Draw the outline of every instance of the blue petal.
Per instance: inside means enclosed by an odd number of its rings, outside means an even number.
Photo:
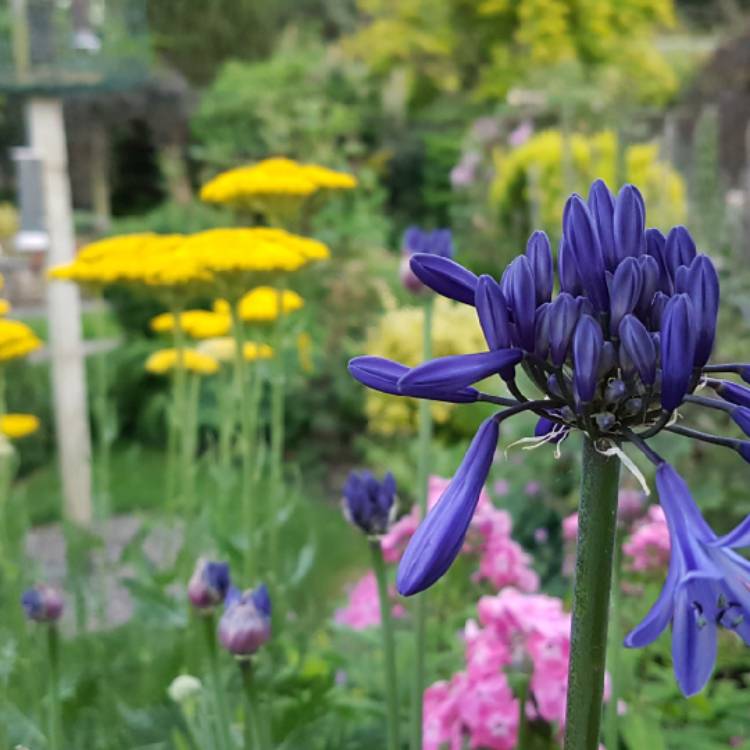
[[[618,262],[630,256],[639,256],[645,251],[645,240],[644,236],[645,218],[643,200],[638,190],[632,185],[624,185],[620,191],[615,202],[614,219],[614,234],[615,250]]]
[[[747,516],[743,521],[730,532],[708,543],[711,546],[734,549],[745,547],[750,547],[750,516]]]
[[[397,577],[397,590],[406,597],[415,594],[434,584],[448,569],[460,550],[491,466],[499,434],[497,418],[491,417],[482,423],[454,477],[435,507],[431,510],[410,541],[399,565]]]
[[[465,355],[453,355],[435,359],[413,368],[403,375],[399,381],[399,387],[403,395],[411,395],[417,390],[427,392],[436,389],[440,391],[454,391],[484,379],[518,363],[523,355],[519,349],[506,349]]]
[[[615,199],[603,180],[598,179],[591,186],[588,198],[588,206],[595,220],[606,267],[610,270],[614,270],[617,264],[617,258],[615,254],[614,223]]]
[[[625,638],[624,645],[629,648],[642,648],[653,642],[664,630],[672,618],[676,588],[680,575],[680,568],[678,564],[670,563],[668,574],[659,596],[643,619]]]
[[[679,225],[672,228],[666,239],[664,250],[664,256],[667,267],[673,278],[679,266],[689,266],[692,262],[696,255],[696,246],[688,230],[683,226]]]
[[[639,301],[643,283],[639,262],[634,258],[628,257],[618,265],[613,277],[610,294],[611,304],[610,329],[613,333],[616,332],[623,317],[633,311]]]
[[[692,374],[693,364],[695,358],[696,334],[693,317],[692,303],[686,294],[680,294],[671,298],[665,307],[661,322],[660,339],[662,371],[662,386],[661,399],[663,407],[669,411],[676,409],[681,403],[687,391]]]
[[[354,358],[348,363],[348,371],[356,380],[370,388],[385,393],[396,395],[400,395],[397,384],[399,379],[407,372],[409,368],[400,363],[381,357],[367,355]]]
[[[576,393],[582,402],[589,403],[594,397],[598,381],[599,363],[603,346],[603,336],[601,328],[595,319],[588,315],[583,315],[579,321],[574,334],[573,343],[574,381]]]
[[[695,365],[700,368],[707,363],[712,351],[715,337],[720,295],[718,275],[711,260],[706,255],[697,255],[688,269],[687,278],[687,291],[693,304],[697,322],[697,341],[695,357]]]
[[[549,239],[544,231],[535,231],[528,240],[526,252],[532,271],[536,293],[536,305],[548,302],[551,298],[554,282],[552,253]]]
[[[475,291],[478,279],[475,274],[449,258],[422,253],[417,253],[410,258],[410,265],[413,272],[421,282],[441,295],[468,305],[474,305]]]
[[[574,296],[579,294],[582,288],[580,279],[577,268],[576,260],[569,245],[564,238],[560,241],[558,253],[558,274],[560,282],[560,290]]]
[[[478,281],[475,294],[475,305],[477,313],[485,338],[490,349],[504,349],[511,345],[511,331],[508,316],[507,303],[499,284],[491,277],[487,275],[481,275]]]
[[[703,627],[699,627],[693,604],[696,587],[709,586],[694,579],[679,586],[675,596],[675,607],[673,621],[672,644],[673,666],[678,685],[685,696],[691,696],[701,691],[711,676],[715,664],[717,647],[716,624],[710,617],[706,617]]]
[[[633,315],[626,315],[622,320],[619,326],[619,332],[622,348],[632,362],[644,384],[651,385],[655,382],[656,374],[656,348],[650,334],[640,320]]]
[[[534,351],[535,314],[536,310],[536,293],[533,274],[527,256],[518,256],[508,267],[506,276],[509,293],[508,301],[512,311],[517,333],[516,337],[517,343],[527,351]]]

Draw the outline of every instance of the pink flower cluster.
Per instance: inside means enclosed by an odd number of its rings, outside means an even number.
[[[636,523],[632,533],[623,545],[623,552],[630,560],[629,569],[638,572],[663,571],[669,562],[670,548],[670,537],[663,510],[660,505],[652,505],[648,510],[646,516]]]
[[[537,591],[539,583],[538,577],[531,567],[532,559],[511,537],[512,522],[508,513],[495,507],[486,492],[482,492],[461,553],[479,557],[479,566],[472,579],[478,582],[486,580],[497,590],[505,586],[514,586],[523,591]],[[396,522],[380,542],[386,562],[398,562],[407,544],[419,524],[421,516],[419,508],[415,506],[411,512]],[[431,475],[429,482],[428,507],[432,508],[438,501],[449,484],[451,480]]]
[[[530,696],[525,709],[529,718],[543,720],[561,729],[564,723],[570,638],[570,615],[564,611],[561,599],[539,594],[529,594],[507,587],[497,595],[482,597],[478,604],[478,623],[472,620],[467,622],[464,635],[466,667],[449,681],[436,682],[426,690],[424,698],[424,750],[460,750],[466,737],[470,747],[491,750],[512,750],[516,744],[520,708],[506,677],[506,670],[523,670],[530,675]]]
[[[381,620],[379,600],[377,586],[377,581],[373,572],[369,572],[350,588],[347,605],[339,610],[334,614],[334,621],[338,624],[356,630],[362,630],[380,625]],[[392,616],[398,618],[405,617],[405,609],[399,604],[395,604],[392,610]]]

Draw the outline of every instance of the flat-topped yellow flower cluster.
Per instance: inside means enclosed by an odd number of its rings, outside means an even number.
[[[21,439],[37,431],[40,424],[39,418],[34,415],[21,413],[9,413],[0,416],[0,434],[9,439]]]
[[[0,318],[0,363],[23,357],[39,348],[42,342],[28,326],[20,321]]]
[[[219,363],[216,358],[192,348],[177,349],[173,348],[166,348],[155,352],[149,356],[144,367],[150,373],[162,375],[181,367],[190,372],[200,375],[210,375],[216,373],[219,368]]]
[[[50,269],[50,278],[100,287],[118,283],[150,287],[156,289],[172,289],[198,285],[209,285],[224,278],[233,278],[238,274],[268,275],[296,271],[313,261],[326,259],[331,255],[325,244],[278,229],[264,228],[231,228],[209,230],[190,235],[163,235],[145,233],[117,236],[96,242],[82,248],[73,262]]]
[[[254,164],[233,169],[221,173],[204,185],[201,191],[201,199],[206,202],[222,204],[245,204],[259,198],[279,197],[306,198],[320,191],[342,190],[353,189],[357,184],[356,178],[350,174],[333,170],[315,164],[301,164],[291,159],[279,157],[273,157]]]

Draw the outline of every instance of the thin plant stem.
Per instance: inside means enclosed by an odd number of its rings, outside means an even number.
[[[47,646],[49,677],[48,710],[48,750],[62,750],[62,725],[60,712],[61,708],[60,701],[59,682],[60,678],[59,635],[56,624],[50,623],[47,627]]]
[[[253,673],[252,664],[248,658],[238,661],[241,673],[245,702],[244,743],[244,750],[267,750],[270,746],[261,723],[260,702]]]
[[[283,301],[284,289],[280,287],[277,291],[277,316],[274,329],[274,345],[273,372],[271,392],[271,469],[272,501],[271,505],[273,517],[269,519],[269,562],[271,571],[275,576],[278,554],[278,512],[287,495],[283,490],[283,463],[285,432],[285,380],[283,350]]]
[[[106,519],[111,512],[110,479],[111,447],[113,438],[110,424],[111,414],[108,397],[109,385],[108,353],[103,351],[94,355],[94,377],[93,414],[96,424],[96,451],[95,472],[96,480],[95,513],[100,520]],[[103,315],[94,314],[95,340],[100,343],[104,341]],[[104,302],[100,296],[100,302]]]
[[[416,595],[414,619],[415,645],[415,656],[412,697],[411,750],[422,750],[422,720],[425,662],[426,600],[426,591]],[[419,506],[422,519],[426,517],[428,502],[430,461],[430,451],[432,436],[432,416],[429,401],[421,400],[419,404],[418,455]],[[433,299],[430,294],[423,304],[423,362],[432,357],[432,333]]]
[[[622,646],[621,617],[621,589],[620,585],[622,560],[621,539],[618,533],[615,540],[611,602],[611,608],[609,632],[609,650],[607,658],[607,664],[610,681],[610,698],[605,717],[605,746],[610,750],[616,750],[619,746],[618,709],[620,680],[620,667],[619,653]]]
[[[607,632],[615,537],[619,471],[619,458],[601,455],[589,438],[585,436],[583,447],[582,483],[578,519],[578,530],[567,698],[565,741],[565,750],[598,750],[607,645]]]
[[[181,323],[182,308],[175,304],[170,310],[173,317],[173,342],[176,353],[176,360],[172,383],[172,403],[169,423],[168,444],[168,496],[173,510],[178,511],[183,486],[180,475],[180,458],[184,441],[183,428],[185,403],[186,399],[184,358],[185,336]]]
[[[381,630],[385,671],[385,687],[387,730],[387,750],[399,750],[399,732],[398,691],[394,634],[385,565],[379,540],[370,541],[372,557],[372,564],[377,583],[381,617]]]
[[[528,740],[528,724],[527,709],[530,676],[524,676],[519,687],[519,693],[518,697],[519,707],[519,715],[517,741],[517,750],[528,750],[527,746]]]
[[[218,457],[218,485],[220,494],[222,512],[227,509],[230,496],[230,490],[232,479],[232,441],[235,423],[231,397],[231,383],[227,377],[228,369],[222,368],[219,374],[218,395],[218,402],[220,422],[217,449]]]
[[[232,750],[233,746],[230,733],[230,719],[221,677],[216,638],[214,613],[210,612],[200,616],[202,622],[209,669],[210,687],[212,698],[216,733],[218,744],[218,750]]]
[[[255,500],[252,495],[253,479],[253,459],[254,429],[250,399],[248,395],[248,369],[244,354],[245,342],[243,323],[239,314],[239,302],[231,304],[232,329],[235,342],[235,360],[237,399],[240,412],[240,441],[242,476],[241,487],[241,505],[248,541],[246,564],[246,574],[252,578],[256,573],[256,551],[258,530],[257,525],[257,511]]]
[[[184,507],[189,513],[193,510],[195,495],[197,438],[198,434],[198,410],[199,406],[201,378],[197,373],[188,373],[186,389],[185,422],[183,426],[184,435],[182,441],[181,459],[182,463],[180,472],[183,483],[183,497]]]

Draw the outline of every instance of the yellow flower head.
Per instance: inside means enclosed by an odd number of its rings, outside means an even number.
[[[42,342],[27,325],[19,321],[0,318],[0,362],[23,357],[40,347]]]
[[[0,299],[0,316],[6,315],[10,312],[11,308],[10,302],[5,299]]]
[[[198,346],[198,351],[206,354],[221,362],[230,362],[234,361],[236,350],[236,342],[234,338],[228,336],[208,339],[201,342]],[[274,353],[273,348],[266,344],[250,341],[244,343],[244,359],[247,361],[253,361],[261,359],[268,359],[272,357]]]
[[[282,314],[287,314],[303,307],[304,303],[302,297],[292,290],[278,290],[269,286],[261,286],[253,289],[245,294],[239,302],[239,317],[246,322],[270,322],[279,318],[279,307],[281,306]],[[226,300],[221,299],[214,301],[214,310],[216,314],[230,315],[230,306]]]
[[[219,363],[216,358],[196,349],[188,349],[178,350],[174,348],[166,348],[152,353],[146,361],[145,368],[148,372],[161,375],[169,373],[179,367],[183,367],[187,371],[200,375],[208,375],[216,373],[219,368]]]
[[[0,416],[0,434],[10,439],[21,439],[37,431],[40,424],[39,420],[34,414],[10,413]]]
[[[265,198],[276,196],[304,199],[321,190],[341,190],[354,188],[357,183],[355,176],[316,165],[306,165],[287,158],[273,157],[251,165],[232,169],[219,174],[203,186],[200,198],[206,202],[226,204],[239,204],[250,202],[255,198]]]
[[[231,326],[231,321],[229,315],[205,310],[187,310],[179,314],[179,326],[189,337],[197,339],[211,338],[228,334]],[[150,320],[150,326],[153,331],[159,333],[168,333],[175,330],[175,316],[171,313],[161,313]]]

